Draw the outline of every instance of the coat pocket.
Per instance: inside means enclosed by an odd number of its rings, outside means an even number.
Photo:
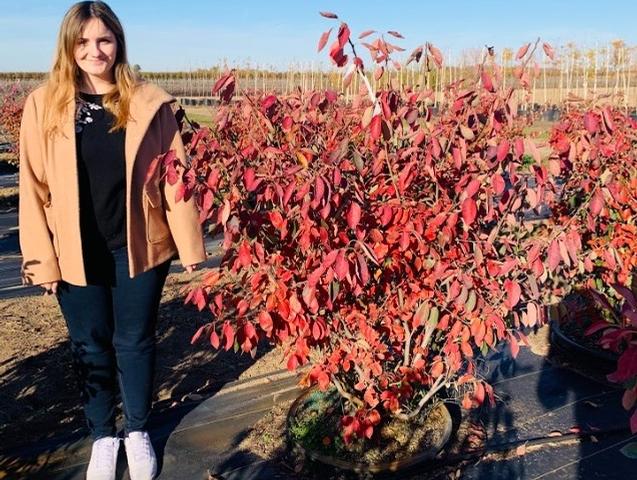
[[[162,196],[158,185],[151,182],[145,185],[143,190],[145,202],[146,226],[147,241],[150,243],[158,243],[164,240],[170,236],[170,232],[163,206]]]
[[[54,249],[55,255],[59,258],[59,241],[56,226],[55,211],[54,213],[53,207],[50,201],[43,205],[43,208],[48,229],[52,238],[52,242]]]

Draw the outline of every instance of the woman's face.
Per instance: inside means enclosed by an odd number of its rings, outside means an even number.
[[[97,78],[108,81],[113,81],[113,74],[112,70],[115,62],[117,51],[117,42],[115,36],[104,24],[99,18],[91,18],[86,24],[81,34],[76,43],[74,53],[74,58],[81,71],[90,78]]]

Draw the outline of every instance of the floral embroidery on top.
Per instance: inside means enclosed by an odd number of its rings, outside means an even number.
[[[78,133],[82,131],[85,125],[93,122],[92,111],[102,110],[104,108],[100,105],[80,98],[79,97],[76,101],[75,129],[76,133]]]

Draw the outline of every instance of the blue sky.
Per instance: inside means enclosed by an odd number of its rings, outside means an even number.
[[[514,48],[537,37],[557,45],[572,41],[583,47],[594,47],[620,37],[630,45],[637,45],[637,1],[592,1],[538,0],[526,1],[481,0],[405,1],[398,0],[336,1],[273,1],[135,0],[110,0],[109,4],[124,23],[129,49],[129,60],[148,71],[185,70],[212,66],[224,62],[241,65],[248,62],[285,69],[290,62],[321,62],[326,68],[329,63],[326,53],[316,54],[316,44],[322,32],[338,24],[318,16],[319,9],[333,11],[349,24],[355,35],[366,29],[399,30],[406,38],[398,43],[410,52],[412,48],[429,40],[446,52],[458,53],[464,49],[479,48],[485,44]],[[49,69],[60,20],[72,2],[56,0],[0,0],[0,71],[45,71]]]

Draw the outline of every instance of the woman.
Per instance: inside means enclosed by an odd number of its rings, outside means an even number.
[[[119,387],[125,418],[124,444],[132,480],[151,479],[156,473],[156,458],[146,430],[151,404],[155,346],[154,329],[160,297],[171,260],[177,255],[188,272],[205,259],[203,237],[194,200],[174,202],[176,187],[160,182],[160,169],[148,170],[153,158],[172,149],[185,163],[185,152],[170,104],[174,99],[156,86],[136,81],[128,62],[122,25],[106,3],[88,0],[71,6],[61,25],[54,64],[47,83],[31,93],[25,104],[20,135],[19,224],[24,283],[38,285],[57,296],[70,335],[74,359],[79,375],[85,414],[94,441],[87,473],[89,479],[114,479],[119,440],[115,426],[116,395]]]

